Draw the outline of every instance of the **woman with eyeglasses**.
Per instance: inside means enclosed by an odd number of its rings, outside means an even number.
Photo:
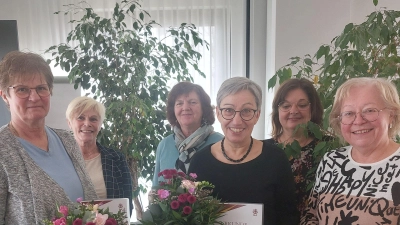
[[[296,187],[296,193],[297,207],[300,216],[305,209],[306,204],[310,191],[307,187],[315,178],[315,173],[308,173],[312,168],[317,165],[313,156],[313,151],[319,140],[315,138],[312,134],[304,130],[306,124],[310,121],[318,125],[322,126],[323,110],[321,102],[312,82],[303,78],[299,79],[293,78],[282,83],[275,94],[272,105],[272,138],[267,140],[268,143],[284,146],[296,142],[300,145],[301,151],[298,157],[290,157],[289,159]]]
[[[316,176],[316,181],[311,193],[308,207],[302,219],[301,224],[390,224],[400,224],[400,145],[393,140],[400,130],[399,114],[400,110],[399,96],[395,85],[389,81],[382,78],[361,77],[349,79],[338,88],[329,119],[332,127],[339,137],[350,145],[333,150],[325,154],[319,165]]]
[[[53,75],[49,66],[43,58],[37,54],[15,51],[7,54],[0,63],[0,95],[10,110],[11,116],[10,123],[0,128],[0,224],[42,224],[44,219],[52,219],[56,214],[56,207],[62,205],[71,206],[79,197],[89,201],[97,198],[94,187],[85,169],[83,158],[72,134],[64,130],[50,128],[45,125],[45,119],[50,109],[50,98],[53,87]]]
[[[264,203],[264,224],[280,224],[285,225],[298,224],[298,218],[295,205],[294,182],[289,163],[283,151],[276,146],[263,141],[257,140],[252,137],[253,129],[260,116],[262,100],[262,91],[259,85],[249,79],[242,77],[234,77],[223,82],[217,94],[217,104],[216,113],[225,136],[222,140],[205,148],[194,156],[189,169],[189,173],[196,173],[199,181],[208,181],[215,185],[213,195],[225,202]]]

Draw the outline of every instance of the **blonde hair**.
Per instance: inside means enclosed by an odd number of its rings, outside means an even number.
[[[392,124],[392,128],[388,130],[388,134],[390,138],[394,138],[399,133],[400,129],[400,121],[399,116],[400,108],[399,95],[395,86],[392,82],[386,79],[382,78],[362,77],[354,78],[348,80],[340,86],[337,90],[334,101],[331,113],[330,112],[329,121],[331,126],[337,135],[343,140],[343,137],[341,131],[340,122],[338,118],[341,112],[341,107],[343,102],[345,98],[350,97],[349,94],[350,90],[354,87],[359,87],[372,86],[376,87],[379,92],[383,102],[386,108],[394,111],[391,114],[393,118]]]
[[[92,98],[84,96],[82,96],[74,99],[70,102],[67,108],[66,113],[66,117],[68,121],[71,121],[75,115],[80,115],[88,110],[92,110],[96,111],[99,115],[100,117],[100,121],[102,124],[105,118],[105,108],[103,104],[97,101]]]

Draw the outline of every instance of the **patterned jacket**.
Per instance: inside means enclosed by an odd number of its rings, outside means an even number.
[[[0,224],[26,225],[29,224],[42,224],[44,219],[50,219],[55,216],[56,204],[63,205],[71,205],[72,203],[67,195],[61,187],[46,173],[36,164],[25,150],[17,139],[11,132],[8,126],[6,125],[0,128]],[[79,148],[73,136],[70,132],[58,129],[53,129],[55,133],[59,136],[67,152],[70,157],[80,179],[82,184],[85,200],[92,200],[97,198],[93,185],[85,169],[84,161]]]
[[[122,153],[117,151],[113,149],[107,148],[97,143],[99,149],[101,154],[101,160],[104,180],[105,182],[107,194],[107,198],[129,198],[130,210],[130,216],[131,214],[133,208],[132,199],[133,194],[132,183],[132,179],[131,175],[126,159]]]

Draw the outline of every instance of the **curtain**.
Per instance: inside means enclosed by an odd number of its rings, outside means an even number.
[[[205,46],[200,46],[196,49],[203,55],[199,67],[206,75],[206,79],[197,74],[193,73],[194,82],[201,85],[210,96],[215,105],[216,93],[220,85],[225,79],[229,78],[231,73],[230,68],[231,55],[230,36],[231,23],[230,25],[232,1],[228,0],[145,0],[141,2],[143,8],[148,11],[152,19],[159,23],[163,27],[155,28],[158,35],[162,37],[166,28],[179,26],[183,22],[195,24],[204,39],[209,42],[210,46],[209,51]],[[67,23],[72,19],[77,19],[80,15],[65,15],[62,13],[56,16],[53,12],[67,10],[63,5],[72,4],[77,4],[81,0],[37,0],[33,1],[19,0],[2,0],[3,4],[8,6],[0,8],[0,19],[5,20],[17,20],[20,50],[35,52],[41,54],[50,46],[65,43],[68,33],[73,28],[73,24]],[[88,0],[87,2],[100,16],[110,16],[115,5],[116,0]],[[53,68],[54,76],[66,76],[67,74],[58,67]],[[51,57],[43,55],[46,59]]]

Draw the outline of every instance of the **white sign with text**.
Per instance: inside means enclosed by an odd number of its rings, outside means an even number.
[[[229,202],[227,203],[223,203],[224,207],[224,216],[223,216],[217,220],[224,223],[224,225],[263,225],[263,204],[247,203],[243,203]]]

